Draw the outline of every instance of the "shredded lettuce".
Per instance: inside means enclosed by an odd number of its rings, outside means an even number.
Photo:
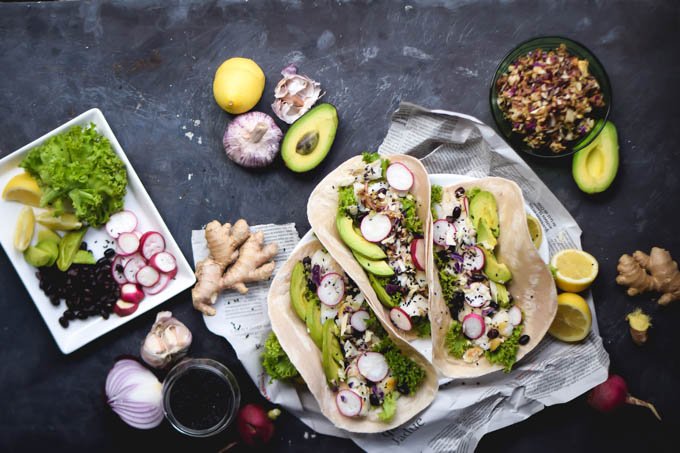
[[[355,197],[354,190],[353,186],[348,186],[344,187],[339,187],[339,197],[338,212],[343,215],[349,214],[349,207],[357,205],[357,201]]]
[[[425,371],[413,360],[403,354],[396,346],[389,337],[386,337],[374,346],[374,351],[379,352],[383,354],[393,375],[397,379],[397,389],[407,389],[409,394],[413,394],[424,379],[425,377]]]
[[[373,311],[373,310],[368,309],[369,317],[366,322],[366,326],[367,330],[371,330],[376,337],[380,338],[384,338],[387,336],[386,332],[384,328]]]
[[[412,318],[413,324],[414,329],[418,337],[423,338],[431,336],[431,324],[427,316],[420,317],[416,317]]]
[[[274,332],[271,332],[265,342],[262,358],[263,367],[270,377],[270,382],[277,380],[289,380],[299,376],[299,372],[292,363],[280,344]]]
[[[517,359],[517,353],[519,346],[519,339],[522,334],[523,326],[516,326],[511,336],[504,341],[495,351],[486,351],[485,355],[488,361],[492,363],[502,365],[504,372],[509,373]]]
[[[362,152],[362,158],[363,162],[367,163],[371,163],[379,159],[380,159],[380,155],[376,152]]]
[[[423,225],[422,220],[418,218],[416,207],[416,201],[412,197],[408,196],[408,197],[402,199],[402,211],[404,215],[404,226],[410,231],[415,234],[423,234]]]
[[[434,206],[442,202],[443,191],[442,186],[436,185],[431,185],[431,210],[433,219],[437,219],[437,214]]]
[[[383,422],[387,422],[391,421],[395,414],[397,405],[398,395],[395,391],[389,393],[384,397],[384,401],[382,407],[382,411],[378,413],[378,418]]]
[[[470,341],[465,338],[462,332],[462,324],[459,322],[454,320],[452,323],[450,328],[445,337],[445,344],[450,354],[454,357],[459,359],[462,358],[464,353],[471,345]]]

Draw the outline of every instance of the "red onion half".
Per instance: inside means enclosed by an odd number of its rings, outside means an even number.
[[[154,374],[135,360],[123,359],[116,362],[107,377],[105,388],[108,403],[124,422],[137,429],[150,429],[159,425],[164,417],[162,402],[162,386]]]

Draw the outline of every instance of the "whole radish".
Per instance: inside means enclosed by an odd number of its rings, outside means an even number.
[[[651,410],[658,420],[662,419],[653,404],[634,397],[629,394],[627,385],[624,379],[620,375],[611,374],[606,381],[593,388],[587,397],[587,401],[590,406],[601,412],[610,412],[625,404],[629,404],[646,407]]]

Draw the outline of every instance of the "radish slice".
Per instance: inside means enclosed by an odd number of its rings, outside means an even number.
[[[144,288],[144,292],[148,295],[154,295],[159,293],[165,289],[168,284],[172,279],[166,274],[160,274],[158,282],[152,287]]]
[[[138,237],[136,238],[140,239],[143,235],[143,233],[139,231],[136,230],[132,232]]]
[[[466,215],[469,215],[469,201],[467,196],[464,196],[462,201],[463,209]]]
[[[357,362],[357,366],[360,373],[363,377],[372,382],[379,382],[387,376],[389,369],[387,362],[383,354],[376,352],[367,352],[360,356]]]
[[[400,307],[395,307],[390,310],[390,318],[396,327],[402,330],[406,331],[410,331],[413,326],[410,316]]]
[[[470,271],[480,271],[484,268],[485,262],[485,258],[482,249],[477,246],[472,246],[467,249],[464,254],[463,269]]]
[[[417,239],[411,242],[410,252],[411,254],[412,260],[416,268],[423,271],[425,270],[425,242],[423,238]]]
[[[486,305],[490,302],[491,298],[490,290],[487,286],[480,282],[473,282],[464,292],[464,298],[466,303],[470,306],[474,308],[480,308]]]
[[[336,273],[327,273],[321,280],[317,290],[317,294],[321,302],[326,305],[332,307],[340,303],[344,295],[345,289],[344,281],[341,275]]]
[[[413,186],[414,180],[413,174],[404,164],[397,162],[390,165],[386,170],[386,178],[388,183],[395,189],[399,191],[408,191]]]
[[[120,285],[127,283],[127,279],[124,273],[124,267],[125,263],[123,262],[123,258],[120,256],[116,256],[111,264],[111,271],[113,279]]]
[[[485,326],[484,319],[479,315],[475,313],[469,313],[463,320],[462,326],[462,330],[465,336],[471,339],[476,339],[482,336],[485,332]]]
[[[341,414],[348,417],[353,417],[360,414],[363,406],[363,399],[358,394],[353,391],[348,389],[345,389],[338,392],[336,396],[336,406]]]
[[[454,224],[449,222],[444,219],[440,219],[435,221],[433,225],[433,240],[435,244],[445,247],[451,245],[455,245],[455,238],[456,228]]]
[[[519,325],[522,321],[522,313],[520,309],[520,308],[515,305],[511,307],[508,311],[508,315],[509,321],[513,326],[515,326]]]
[[[139,250],[140,242],[139,238],[132,232],[126,232],[120,234],[117,240],[117,249],[119,254],[124,256],[128,256],[134,254]]]
[[[141,288],[137,285],[132,283],[127,283],[122,285],[120,289],[120,299],[126,302],[137,304],[144,298],[144,293]]]
[[[140,249],[143,257],[148,260],[156,254],[165,251],[165,241],[163,237],[160,233],[154,231],[150,231],[143,234],[140,240]]]
[[[119,316],[127,316],[135,312],[138,308],[138,304],[136,303],[127,302],[121,299],[119,299],[114,306],[114,312]]]
[[[160,273],[153,267],[148,265],[139,269],[135,276],[138,283],[144,287],[151,287],[155,285],[159,281],[160,277]]]
[[[376,214],[374,215],[369,215],[364,218],[361,223],[360,228],[362,234],[365,239],[371,242],[379,242],[386,238],[390,233],[392,229],[392,224],[389,218],[383,214]]]
[[[136,275],[139,270],[147,265],[146,260],[138,254],[131,257],[124,267],[124,275],[128,283],[137,283]]]
[[[107,232],[112,238],[116,239],[123,233],[133,232],[137,226],[138,222],[137,217],[130,211],[124,210],[110,216],[109,220],[106,224],[105,228]]]
[[[364,310],[360,310],[354,313],[353,313],[350,319],[350,323],[353,328],[359,332],[364,332],[368,328],[366,323],[370,316],[368,312]]]
[[[177,271],[177,267],[176,260],[174,256],[168,252],[164,251],[153,255],[149,261],[150,265],[160,272],[168,274],[172,277],[176,276]]]

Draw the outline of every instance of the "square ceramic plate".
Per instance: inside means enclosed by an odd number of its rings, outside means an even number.
[[[109,140],[113,149],[126,165],[128,180],[127,193],[124,200],[124,208],[135,213],[139,221],[137,229],[142,232],[152,230],[160,232],[166,240],[166,249],[177,258],[178,274],[160,294],[145,297],[141,302],[137,311],[123,318],[113,313],[107,321],[100,317],[91,317],[85,320],[73,320],[67,328],[63,328],[58,321],[66,307],[63,301],[60,306],[54,307],[39,287],[39,281],[35,275],[36,269],[26,263],[21,252],[13,248],[13,237],[17,217],[23,205],[16,202],[0,200],[0,214],[5,221],[0,222],[0,242],[63,354],[68,354],[125,323],[153,309],[194,284],[195,278],[193,271],[168,229],[126,156],[103,115],[99,109],[91,109],[0,160],[0,188],[4,188],[8,181],[17,174],[24,171],[17,166],[29,151],[51,137],[63,132],[76,125],[85,126],[94,123],[98,132]],[[96,229],[90,228],[84,239],[97,259],[102,256],[105,249],[105,240],[110,239],[103,228]],[[36,232],[42,227],[36,223]],[[34,207],[36,214],[42,210]]]

